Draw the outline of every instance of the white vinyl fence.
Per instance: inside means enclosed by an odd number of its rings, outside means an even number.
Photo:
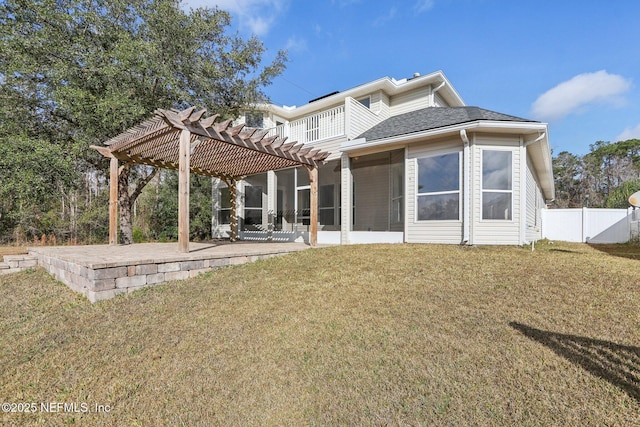
[[[640,231],[640,211],[629,209],[611,209],[579,208],[577,209],[542,209],[542,224],[543,238],[573,242],[585,242],[597,244],[612,243],[626,243]]]

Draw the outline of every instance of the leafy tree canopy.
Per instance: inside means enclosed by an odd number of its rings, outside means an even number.
[[[68,178],[84,171],[91,174],[106,170],[106,162],[88,146],[99,144],[143,120],[157,108],[181,108],[194,105],[228,117],[235,116],[250,104],[265,101],[264,88],[283,71],[287,60],[285,51],[278,51],[267,64],[263,63],[264,45],[255,37],[244,39],[229,31],[230,15],[219,9],[198,9],[186,14],[177,0],[0,0],[0,144],[3,158],[8,160],[0,165],[0,194],[13,193],[22,203],[3,204],[5,209],[39,203],[41,208],[53,208],[54,195],[40,203],[52,183],[63,183],[66,191],[75,191]],[[5,164],[12,162],[31,169],[28,177]],[[133,183],[139,175],[133,170],[130,176]],[[33,184],[34,188],[25,190],[25,183]],[[36,198],[30,196],[41,189]]]
[[[40,135],[44,133],[50,141],[71,143],[83,151],[90,144],[98,143],[136,124],[155,109],[197,105],[223,115],[235,115],[248,104],[265,99],[261,89],[283,70],[286,59],[285,53],[280,51],[270,65],[262,67],[263,44],[255,37],[244,40],[238,36],[227,34],[230,18],[226,12],[215,9],[197,9],[188,14],[179,8],[179,1],[170,0],[6,0],[0,6],[0,69],[3,73],[1,95],[6,106],[10,106],[9,117],[28,126],[32,133]]]

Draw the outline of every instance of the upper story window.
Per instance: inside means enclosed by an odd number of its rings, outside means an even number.
[[[245,115],[245,124],[247,127],[258,128],[263,128],[264,126],[264,120],[263,113],[261,112],[247,112]]]
[[[482,150],[482,220],[511,220],[513,207],[513,193],[512,152],[504,150]]]
[[[368,97],[364,97],[356,100],[359,102],[364,106],[367,108],[370,108],[371,101],[371,97],[370,96],[366,96]]]
[[[417,182],[417,220],[460,220],[460,190],[461,174],[460,163],[461,151],[447,154],[425,157],[417,160],[418,177]]]

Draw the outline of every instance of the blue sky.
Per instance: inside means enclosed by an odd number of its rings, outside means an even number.
[[[467,104],[549,123],[550,142],[555,154],[566,150],[578,155],[588,153],[590,144],[599,140],[614,141],[640,137],[640,2],[633,0],[554,0],[283,0],[183,0],[183,7],[216,6],[232,13],[233,28],[245,37],[255,33],[268,49],[265,59],[273,58],[278,49],[288,49],[290,61],[286,70],[266,91],[273,103],[280,105],[303,105],[311,99],[337,90],[341,91],[386,76],[400,79],[418,72],[424,75],[441,69]]]

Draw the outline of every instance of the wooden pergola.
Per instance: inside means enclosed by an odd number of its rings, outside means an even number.
[[[105,142],[105,146],[91,146],[110,160],[109,245],[117,245],[117,219],[119,162],[179,170],[178,237],[178,248],[180,252],[189,252],[189,192],[190,172],[207,176],[218,177],[229,186],[231,201],[231,241],[237,240],[236,181],[250,175],[302,165],[308,172],[310,180],[310,245],[317,245],[318,203],[318,181],[317,168],[330,154],[293,142],[287,142],[285,137],[267,136],[268,130],[248,128],[243,125],[233,126],[231,120],[216,122],[219,116],[215,115],[204,118],[206,110],[196,111],[195,106],[182,111],[156,109],[153,117]]]

